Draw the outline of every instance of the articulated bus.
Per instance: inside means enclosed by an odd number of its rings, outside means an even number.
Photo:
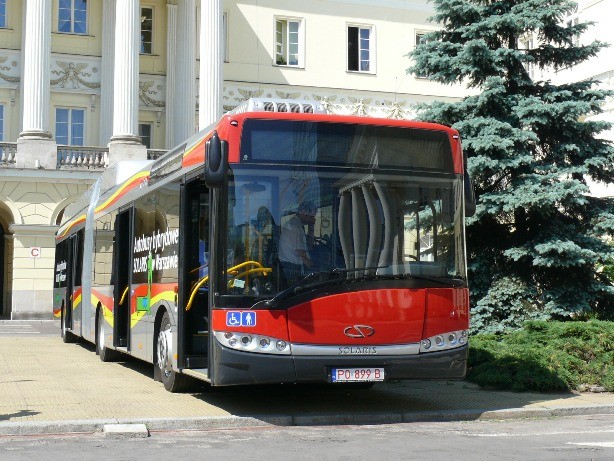
[[[367,387],[376,382],[401,379],[458,379],[466,374],[469,319],[464,220],[474,207],[471,183],[465,169],[458,131],[436,124],[327,114],[319,104],[309,101],[250,100],[156,161],[126,161],[109,168],[67,212],[57,235],[53,310],[61,320],[61,337],[67,342],[82,338],[95,344],[100,360],[113,361],[125,354],[153,363],[154,375],[171,392],[183,391],[195,377],[216,386],[270,383],[352,383]]]

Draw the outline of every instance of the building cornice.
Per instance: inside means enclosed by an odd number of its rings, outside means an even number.
[[[11,180],[23,182],[50,183],[56,183],[60,180],[65,183],[84,183],[88,184],[92,183],[100,176],[101,172],[78,171],[34,169],[6,168],[0,168],[0,180]]]
[[[434,8],[429,2],[425,1],[397,0],[327,0],[331,2],[350,4],[382,8],[389,8],[407,10],[434,13]]]
[[[14,224],[9,225],[9,232],[15,236],[47,237],[54,236],[60,226],[55,225],[34,225]]]

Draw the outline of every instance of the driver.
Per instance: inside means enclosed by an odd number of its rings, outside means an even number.
[[[295,283],[297,279],[309,269],[313,267],[314,263],[309,255],[307,243],[308,238],[313,240],[313,232],[314,228],[316,211],[313,203],[308,201],[304,201],[299,205],[297,213],[285,223],[281,230],[279,244],[279,260],[286,279],[289,284]],[[305,225],[308,225],[308,235],[305,234]]]

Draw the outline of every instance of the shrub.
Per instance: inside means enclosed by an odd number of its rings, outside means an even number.
[[[614,322],[593,320],[585,322],[534,321],[526,322],[523,328],[509,333],[471,336],[467,379],[484,387],[490,387],[520,391],[540,391],[573,390],[582,385],[597,385],[605,387],[609,391],[614,391]]]

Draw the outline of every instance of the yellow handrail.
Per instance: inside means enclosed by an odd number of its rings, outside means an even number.
[[[261,273],[266,274],[272,272],[272,268],[268,268],[260,267],[262,268],[258,268],[250,269],[239,274],[234,277],[236,278],[240,278],[244,276],[249,275],[253,273]]]
[[[239,269],[248,265],[256,265],[256,266],[261,268],[262,266],[263,265],[256,261],[246,261],[244,262],[227,269],[227,272],[230,272],[235,271]]]
[[[194,273],[198,271],[203,268],[208,267],[208,263],[206,263],[190,271],[190,274]]]
[[[263,273],[267,273],[272,272],[272,268],[264,268],[259,262],[255,261],[245,261],[226,270],[227,274],[238,271],[238,269],[242,268],[249,265],[252,266],[254,265],[259,267],[257,267],[243,272],[236,276],[238,277],[246,275],[257,272]],[[195,298],[196,294],[202,285],[208,281],[210,275],[206,275],[206,276],[199,280],[194,287],[191,292],[190,297],[187,303],[185,308],[186,312],[190,310],[193,302]]]
[[[128,292],[129,288],[129,286],[126,286],[126,287],[120,298],[119,305],[122,305],[125,300],[125,298]]]
[[[209,274],[201,279],[197,283],[192,290],[191,294],[185,309],[187,313],[190,309],[196,294],[198,290],[204,283],[208,281],[209,277]]]

